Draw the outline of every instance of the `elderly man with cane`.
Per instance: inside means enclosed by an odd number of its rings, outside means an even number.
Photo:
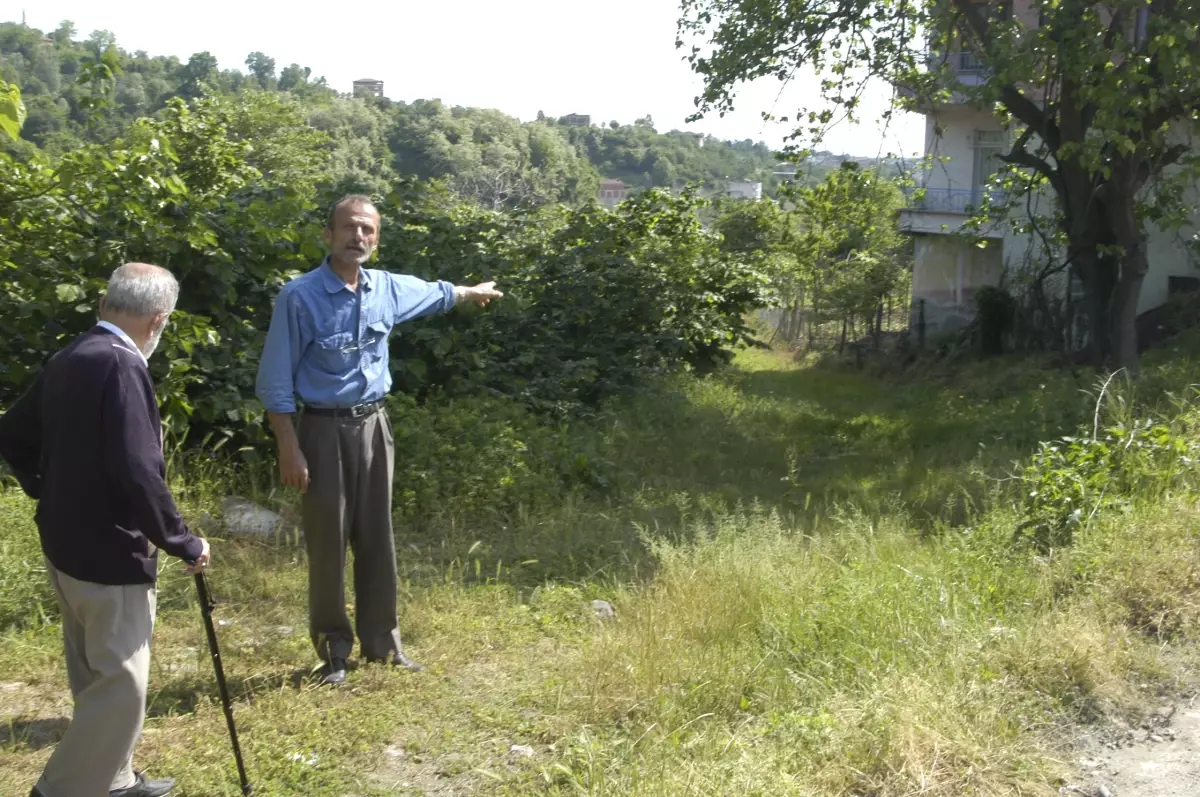
[[[388,363],[388,338],[394,326],[425,315],[447,312],[461,301],[483,306],[502,295],[490,282],[467,288],[364,267],[378,245],[382,218],[367,196],[349,195],[335,202],[330,211],[323,236],[330,255],[316,268],[285,285],[277,297],[258,372],[257,391],[277,438],[281,481],[302,491],[302,520],[308,556],[310,636],[324,665],[324,684],[343,684],[356,630],[363,657],[371,661],[386,661],[414,672],[421,669],[402,650],[397,617],[397,565],[391,518],[393,471],[393,431],[383,402],[392,383]],[[353,550],[356,600],[356,626],[353,630],[344,605],[346,546]]]
[[[8,462],[24,491],[39,502],[35,516],[47,570],[60,606],[68,677],[74,700],[73,717],[30,795],[43,797],[161,797],[173,789],[173,780],[150,780],[132,768],[132,755],[143,728],[156,601],[157,549],[189,562],[186,573],[201,573],[209,563],[209,543],[187,530],[166,483],[160,415],[147,363],[176,304],[179,286],[169,271],[157,266],[132,262],[114,270],[100,306],[100,322],[52,357],[28,391],[0,419],[0,455]]]

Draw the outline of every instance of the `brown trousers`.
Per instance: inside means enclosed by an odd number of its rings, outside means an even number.
[[[391,520],[394,442],[391,424],[384,410],[362,418],[334,417],[302,413],[298,426],[299,443],[308,465],[310,481],[302,501],[302,517],[308,557],[310,637],[322,660],[350,658],[356,630],[362,656],[381,660],[402,649],[397,617],[397,564]],[[353,554],[356,623],[353,631],[345,605],[345,572],[347,544]]]

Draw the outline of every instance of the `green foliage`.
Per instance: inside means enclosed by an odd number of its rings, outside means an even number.
[[[458,395],[481,389],[510,397],[537,409],[561,412],[594,406],[609,396],[633,389],[650,375],[681,366],[705,371],[728,359],[730,351],[751,339],[743,314],[764,301],[765,278],[750,265],[720,256],[714,236],[704,231],[695,214],[701,200],[654,191],[639,195],[614,213],[595,207],[546,209],[517,217],[483,211],[470,203],[448,201],[410,187],[393,194],[385,204],[381,266],[461,282],[495,278],[506,289],[506,300],[485,313],[456,313],[411,323],[393,339],[392,352],[397,387],[420,396],[436,386]]]
[[[569,141],[592,163],[599,173],[637,187],[680,187],[686,184],[694,184],[722,193],[729,180],[762,181],[768,194],[776,187],[777,179],[773,173],[778,164],[773,152],[762,143],[722,141],[712,137],[677,131],[658,133],[646,119],[632,125],[621,125],[615,122],[607,127],[565,127]]]
[[[27,117],[26,109],[22,99],[19,87],[15,83],[11,85],[0,79],[0,128],[11,138],[15,140],[19,138],[21,129]]]
[[[1099,429],[1101,408],[1097,408],[1096,424],[1090,435],[1068,436],[1042,444],[1019,475],[1024,495],[1023,519],[1017,532],[1042,552],[1071,546],[1099,513],[1131,506],[1132,499],[1150,500],[1183,483],[1193,484],[1200,445],[1196,441],[1200,412],[1193,402],[1176,400],[1170,410],[1157,417],[1137,417],[1127,396],[1110,397],[1107,413],[1110,423]]]
[[[535,206],[558,202],[578,204],[595,196],[599,175],[557,129],[545,123],[524,124],[498,111],[445,106],[440,102],[419,100],[411,104],[398,103],[392,107],[390,137],[396,171],[402,175],[446,181],[460,195],[488,209]]]
[[[164,415],[180,432],[187,421],[239,431],[256,422],[259,410],[245,386],[252,382],[261,335],[269,320],[273,296],[291,270],[309,265],[318,254],[313,231],[305,231],[306,214],[315,210],[311,170],[322,162],[318,143],[310,137],[282,135],[259,153],[259,162],[276,167],[270,176],[253,167],[253,147],[247,137],[270,132],[255,122],[260,97],[248,96],[238,100],[201,99],[189,105],[174,99],[159,120],[144,119],[111,146],[83,146],[54,161],[39,155],[24,164],[0,154],[0,310],[11,332],[0,346],[0,357],[8,364],[0,378],[0,392],[8,396],[26,384],[48,355],[95,322],[96,302],[113,268],[126,261],[152,261],[170,268],[182,284],[178,311],[164,338],[163,352],[151,365],[159,382]],[[296,181],[288,186],[277,181],[280,175]],[[287,113],[276,118],[287,126]]]
[[[600,451],[598,436],[585,424],[554,424],[514,402],[491,396],[447,397],[419,405],[410,395],[396,394],[389,402],[398,453],[394,505],[404,528],[417,534],[454,516],[496,520],[534,511],[547,511],[578,494],[605,493],[610,486],[611,466]]]
[[[893,221],[903,198],[896,180],[884,178],[878,169],[863,169],[855,162],[847,161],[814,186],[791,182],[780,189],[780,204],[768,199],[756,202],[730,201],[722,202],[713,226],[722,235],[722,249],[758,265],[771,276],[775,302],[788,310],[781,327],[792,340],[799,336],[798,318],[803,310],[807,318],[809,343],[813,341],[814,329],[829,321],[840,321],[844,328],[858,321],[866,328],[874,328],[881,303],[889,296],[899,298],[907,289],[908,259],[903,238]]]

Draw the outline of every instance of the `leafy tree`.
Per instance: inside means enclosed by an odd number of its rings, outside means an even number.
[[[278,86],[281,91],[289,91],[304,95],[311,85],[309,81],[312,71],[310,67],[302,67],[296,63],[292,63],[280,72]]]
[[[24,126],[21,130],[22,136],[40,147],[50,148],[58,135],[67,129],[69,121],[69,108],[63,100],[56,102],[48,96],[33,97],[26,105],[27,115]]]
[[[267,56],[261,52],[257,51],[248,55],[245,63],[251,74],[258,81],[260,88],[269,89],[275,80],[275,69],[276,63],[274,59]]]
[[[181,96],[191,99],[200,96],[204,91],[204,86],[212,83],[218,78],[218,60],[208,52],[204,51],[192,55],[187,63],[180,72],[182,83],[179,90]]]
[[[518,120],[496,111],[445,106],[441,102],[420,100],[409,105],[397,105],[393,110],[393,123],[389,138],[396,169],[400,174],[447,181],[460,193],[491,209],[560,201],[577,203],[595,195],[599,176],[556,127],[545,123],[521,124]]]
[[[782,190],[785,206],[768,198],[760,201],[722,200],[712,227],[722,236],[721,248],[731,256],[744,259],[771,276],[775,301],[785,310],[778,331],[790,340],[797,340],[807,324],[809,346],[813,345],[817,328],[827,321],[840,322],[844,342],[846,333],[858,328],[858,323],[879,333],[881,306],[904,285],[908,267],[901,236],[893,219],[902,202],[902,194],[894,182],[882,179],[876,171],[862,169],[849,161],[816,186],[792,185]]]
[[[1200,106],[1200,83],[1195,78],[1195,65],[1200,62],[1200,10],[1192,0],[1030,0],[1029,4],[977,3],[970,0],[814,0],[798,3],[707,0],[683,0],[678,46],[689,47],[692,67],[705,80],[697,114],[730,109],[738,82],[771,75],[785,81],[802,69],[822,74],[823,108],[801,109],[796,134],[815,142],[838,113],[855,113],[866,78],[884,78],[907,88],[898,99],[903,108],[922,108],[954,98],[981,109],[995,109],[1013,140],[1001,178],[1029,210],[1015,220],[1019,232],[1044,232],[1053,251],[1086,289],[1090,346],[1095,361],[1138,370],[1135,319],[1141,285],[1148,270],[1147,239],[1151,227],[1178,228],[1196,209],[1184,190],[1200,168],[1196,151],[1186,142]],[[976,85],[957,80],[954,64],[963,52],[983,66],[985,78]],[[1045,193],[1054,200],[1047,231],[1040,223],[1036,197]],[[691,44],[698,36],[706,38],[712,47]]]
[[[51,37],[57,45],[61,46],[70,44],[74,38],[77,30],[75,24],[68,20],[63,20],[51,35]]]
[[[212,97],[190,105],[174,98],[160,120],[141,120],[115,143],[80,147],[53,161],[38,152],[25,164],[0,155],[0,309],[7,333],[0,354],[7,367],[0,376],[0,397],[23,386],[49,353],[94,322],[97,298],[111,269],[128,260],[147,260],[169,266],[181,281],[179,313],[164,338],[164,357],[154,360],[166,419],[180,431],[190,422],[201,429],[252,430],[259,411],[250,392],[255,366],[254,353],[270,315],[271,298],[289,270],[306,266],[317,256],[316,231],[302,233],[316,209],[314,202],[250,165],[251,147],[235,128],[254,118],[253,109],[228,105],[228,101]],[[289,150],[296,163],[278,173],[296,175],[321,156],[316,142]],[[267,132],[249,125],[248,134]]]
[[[37,148],[52,156],[69,152],[89,143],[111,143],[123,136],[138,118],[161,115],[173,97],[196,100],[264,92],[294,101],[304,114],[307,129],[323,134],[321,190],[336,186],[386,196],[398,175],[444,181],[454,190],[489,208],[533,207],[562,202],[578,206],[595,198],[600,175],[617,177],[639,187],[682,187],[692,182],[718,193],[729,176],[772,181],[773,153],[762,144],[725,142],[677,132],[656,133],[650,120],[611,128],[567,128],[547,119],[526,124],[493,110],[456,107],[422,99],[410,104],[341,98],[305,67],[291,63],[274,80],[275,61],[258,50],[247,56],[247,73],[220,69],[211,54],[201,51],[182,64],[178,58],[121,51],[111,33],[99,31],[88,41],[73,41],[73,29],[64,25],[48,44],[38,30],[0,22],[0,77],[23,86],[29,115],[21,141],[4,144],[4,150],[26,158]],[[275,134],[254,141],[256,151],[273,148]],[[264,110],[256,125],[283,133],[266,121],[274,113]],[[266,160],[250,154],[249,160],[266,169]]]
[[[91,33],[88,39],[88,43],[93,54],[97,57],[116,48],[116,37],[112,32],[105,30],[96,30]]]
[[[315,101],[303,104],[308,108],[308,125],[326,135],[325,147],[330,156],[327,181],[350,190],[376,195],[386,195],[396,177],[388,144],[389,121],[387,115],[372,105],[351,99],[333,97],[317,105]]]

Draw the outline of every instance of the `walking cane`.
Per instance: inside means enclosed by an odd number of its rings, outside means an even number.
[[[231,704],[221,662],[217,639],[211,613],[216,604],[210,594],[205,576],[202,572],[197,572],[194,577],[207,633],[208,643],[217,680],[220,695],[236,761],[243,796],[252,795],[252,788],[247,777],[238,741]]]

